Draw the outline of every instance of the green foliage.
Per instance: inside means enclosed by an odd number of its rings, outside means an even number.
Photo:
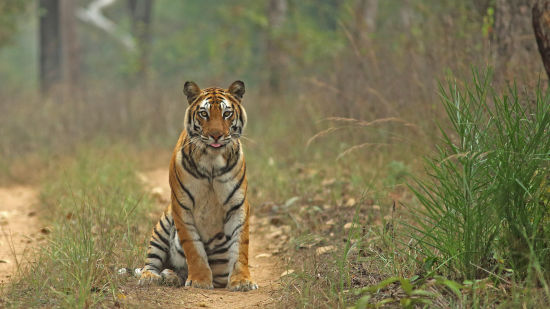
[[[493,7],[489,7],[486,14],[483,18],[483,23],[482,32],[485,37],[488,37],[491,32],[494,25],[494,9]]]
[[[8,305],[16,307],[57,307],[80,308],[97,306],[99,302],[116,296],[121,279],[116,272],[118,268],[138,266],[143,254],[145,232],[137,233],[144,218],[152,203],[141,189],[141,185],[137,179],[135,163],[129,161],[122,148],[96,149],[87,146],[79,151],[76,160],[61,167],[57,173],[51,177],[46,178],[47,182],[42,192],[43,212],[53,227],[50,242],[42,248],[38,248],[33,259],[36,263],[30,264],[15,281],[5,288],[5,300]]]
[[[506,267],[514,267],[519,278],[526,278],[528,269],[535,270],[550,266],[548,251],[550,236],[548,232],[548,202],[543,199],[544,189],[542,184],[547,174],[550,157],[550,109],[548,93],[543,94],[540,87],[533,98],[520,96],[516,88],[512,87],[503,95],[497,95],[490,85],[491,73],[474,73],[473,86],[460,90],[456,83],[450,83],[447,91],[441,89],[442,100],[453,128],[452,134],[442,130],[444,138],[437,157],[426,160],[430,180],[416,179],[416,186],[410,186],[424,208],[417,211],[417,223],[409,226],[414,233],[420,251],[427,257],[439,260],[440,264],[460,278],[479,278],[499,269],[494,256],[503,256]]]
[[[363,295],[356,303],[354,308],[358,309],[373,308],[377,308],[390,305],[399,305],[403,308],[414,308],[420,306],[427,306],[433,304],[432,300],[438,295],[428,289],[431,287],[438,286],[448,289],[457,299],[462,299],[462,286],[458,283],[440,276],[436,276],[428,285],[425,280],[410,281],[410,279],[395,277],[388,278],[374,285],[363,288],[356,291],[356,295]],[[401,297],[395,298],[393,293],[388,294],[384,292],[393,288],[399,282],[400,290],[405,293]],[[376,303],[373,304],[370,302],[376,298],[374,297],[382,295],[376,299]]]
[[[400,161],[392,161],[387,165],[388,173],[388,174],[386,178],[386,185],[391,186],[405,182],[404,181],[406,176],[410,175],[410,168],[404,162]]]
[[[9,43],[16,34],[17,25],[22,14],[27,6],[31,1],[27,0],[3,0],[0,4],[0,47]]]

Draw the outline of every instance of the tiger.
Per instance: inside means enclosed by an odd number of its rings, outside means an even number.
[[[214,87],[201,90],[196,83],[189,81],[185,83],[183,91],[189,104],[184,115],[184,126],[173,152],[169,166],[169,182],[171,190],[171,201],[152,230],[144,267],[139,272],[139,285],[158,284],[181,285],[204,289],[225,288],[234,291],[246,291],[258,289],[258,285],[251,279],[248,262],[250,206],[247,197],[247,187],[246,166],[240,139],[248,118],[241,102],[246,88],[242,81],[237,80],[226,89]]]

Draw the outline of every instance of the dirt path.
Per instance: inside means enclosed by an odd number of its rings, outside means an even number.
[[[0,188],[0,284],[4,284],[16,274],[18,266],[27,262],[28,253],[32,247],[36,247],[36,243],[45,240],[45,236],[49,231],[40,225],[34,205],[37,201],[37,193],[33,188],[22,186],[14,186],[12,187]]]
[[[157,286],[147,287],[141,287],[134,284],[126,291],[129,304],[141,307],[155,307],[159,306],[177,308],[261,308],[272,307],[276,304],[277,292],[279,288],[280,275],[284,270],[278,257],[272,255],[273,247],[273,240],[268,239],[267,234],[271,232],[268,222],[252,216],[251,221],[249,262],[252,278],[259,284],[259,289],[245,293],[239,292],[231,292],[224,289],[204,290],[185,287],[161,287]],[[145,173],[142,177],[152,191],[159,199],[159,211],[168,201],[170,194],[167,169],[160,169]]]

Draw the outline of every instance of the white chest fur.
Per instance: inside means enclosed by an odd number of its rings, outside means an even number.
[[[218,233],[223,231],[225,211],[223,206],[220,202],[220,198],[216,193],[212,185],[208,181],[204,180],[199,184],[193,187],[192,195],[193,193],[195,197],[195,206],[192,211],[196,227],[202,240],[207,241],[213,237]]]

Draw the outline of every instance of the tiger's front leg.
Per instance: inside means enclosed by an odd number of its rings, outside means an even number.
[[[237,238],[238,250],[236,250],[235,255],[232,259],[234,263],[232,268],[227,286],[228,289],[234,291],[246,291],[258,289],[258,285],[251,279],[248,263],[249,241],[249,205],[246,196],[241,209],[238,209],[235,213],[231,214],[226,223],[226,230],[233,230],[233,232],[240,232],[233,236]]]
[[[212,272],[208,263],[206,252],[195,225],[192,215],[189,211],[183,210],[175,217],[174,223],[175,222],[180,244],[186,256],[188,268],[188,276],[185,285],[197,288],[208,289],[213,289],[213,281]]]

